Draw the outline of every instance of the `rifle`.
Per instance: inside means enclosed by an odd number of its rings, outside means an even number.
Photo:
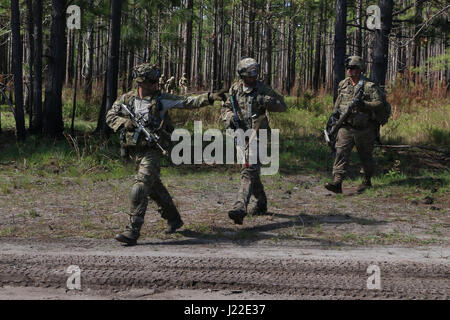
[[[336,141],[337,132],[341,128],[343,124],[348,118],[357,104],[361,99],[364,92],[363,89],[363,80],[358,81],[358,88],[356,93],[352,101],[348,104],[346,112],[342,115],[339,118],[334,125],[331,125],[331,128],[328,132],[329,125],[324,131],[325,140],[332,150],[336,150],[334,146]],[[333,119],[330,118],[329,122]]]
[[[235,129],[239,129],[240,127],[240,122],[236,107],[235,102],[234,96],[232,95],[230,95],[230,101],[232,106],[233,112],[233,116],[232,120],[234,128]]]
[[[233,111],[233,115],[232,122],[235,130],[240,129],[240,122],[236,107],[235,100],[233,95],[230,95],[230,100],[232,107]],[[256,129],[253,130],[251,135],[245,147],[245,165],[248,169],[249,165],[249,161],[247,153],[247,150],[249,146],[251,141],[256,137],[256,133],[258,129],[261,122],[257,120],[258,125],[257,125]],[[249,126],[250,129],[252,120],[261,117],[263,117],[266,115],[261,115],[258,117],[258,114],[253,114],[252,116],[248,118]],[[241,129],[246,130],[246,127]]]
[[[125,104],[121,104],[121,106],[126,112],[129,116],[131,120],[133,123],[137,128],[133,137],[133,141],[137,142],[140,133],[143,132],[145,136],[145,140],[149,143],[154,142],[158,148],[162,151],[163,155],[168,155],[168,153],[158,142],[160,138],[158,135],[149,131],[145,128],[145,124],[139,119],[129,110]]]

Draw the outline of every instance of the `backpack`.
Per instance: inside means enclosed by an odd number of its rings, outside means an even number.
[[[387,101],[385,92],[381,89],[379,89],[380,95],[382,99],[383,103],[383,105],[374,115],[375,121],[381,126],[385,125],[388,121],[391,114],[391,108],[392,110],[390,103]]]

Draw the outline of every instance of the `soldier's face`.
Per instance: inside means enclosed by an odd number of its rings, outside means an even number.
[[[243,79],[244,83],[249,86],[251,86],[255,84],[256,78],[257,77],[245,77],[244,75]]]
[[[155,93],[159,88],[159,84],[158,81],[152,81],[146,80],[146,81],[139,83],[139,85],[142,89],[145,92],[149,94]]]
[[[347,73],[349,77],[354,78],[359,78],[360,74],[361,76],[361,71],[358,67],[352,66],[348,66],[347,69]]]

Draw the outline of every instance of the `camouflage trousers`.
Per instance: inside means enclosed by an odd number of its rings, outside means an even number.
[[[131,221],[140,221],[142,225],[148,204],[148,199],[155,201],[159,208],[158,210],[162,217],[167,221],[170,226],[182,219],[169,193],[160,180],[160,160],[161,154],[159,150],[153,149],[146,149],[145,151],[137,152],[133,155],[138,166],[138,171],[135,177],[135,181],[131,189],[130,196],[131,205],[130,214]]]
[[[180,88],[180,95],[186,95],[187,93],[187,86],[183,85],[181,85]]]
[[[236,200],[232,208],[246,211],[252,194],[257,200],[257,206],[263,207],[267,205],[267,200],[263,185],[260,176],[260,164],[249,165],[248,169],[244,164],[242,167],[241,172],[240,187],[236,197]]]
[[[365,129],[356,129],[348,127],[343,127],[339,129],[336,144],[336,154],[333,169],[333,175],[342,179],[344,178],[348,170],[349,158],[353,148],[355,145],[360,158],[365,175],[371,177],[373,174],[375,169],[375,165],[372,154],[373,149],[376,136],[374,126],[370,126]]]

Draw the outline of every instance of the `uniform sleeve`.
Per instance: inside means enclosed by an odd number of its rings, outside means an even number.
[[[190,96],[184,97],[183,103],[181,108],[186,109],[194,109],[203,107],[211,104],[209,100],[209,93],[205,93],[195,96]]]
[[[162,105],[162,109],[160,113],[161,118],[164,118],[166,114],[169,110],[173,108],[184,109],[194,109],[203,107],[211,104],[209,100],[209,93],[205,93],[195,96],[177,96],[169,94],[163,94],[160,100]]]
[[[121,128],[124,123],[129,119],[122,109],[121,106],[122,101],[126,98],[125,95],[122,95],[121,98],[117,99],[113,104],[110,110],[107,112],[106,117],[106,122],[109,127],[115,131],[113,132],[115,132]]]

